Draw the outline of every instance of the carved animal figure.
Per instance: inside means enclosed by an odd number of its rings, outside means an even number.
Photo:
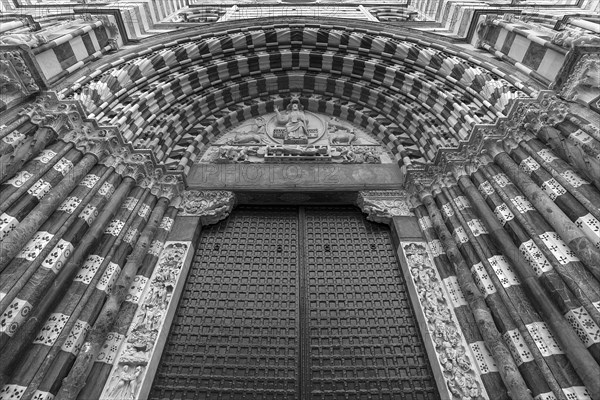
[[[331,143],[334,144],[350,144],[356,139],[356,135],[352,132],[344,131],[337,131],[339,132],[331,133],[329,134],[329,138]]]
[[[248,133],[236,133],[234,137],[228,141],[228,144],[258,144],[263,143],[263,138],[262,136],[258,134]]]

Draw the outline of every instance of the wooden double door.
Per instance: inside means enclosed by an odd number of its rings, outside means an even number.
[[[236,208],[229,218],[203,230],[197,252],[180,301],[151,391],[151,399],[433,399],[438,395],[403,279],[396,261],[388,227],[367,221],[357,208],[349,207],[248,207]]]

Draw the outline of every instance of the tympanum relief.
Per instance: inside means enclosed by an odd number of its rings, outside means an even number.
[[[274,112],[262,115],[233,127],[217,138],[206,151],[201,159],[200,163],[249,163],[296,162],[357,163],[391,163],[394,159],[381,144],[362,129],[332,116],[305,111],[299,102],[294,100],[285,108],[277,106]]]

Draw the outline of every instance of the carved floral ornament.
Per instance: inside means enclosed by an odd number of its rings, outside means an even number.
[[[357,204],[366,215],[367,213],[367,219],[375,222],[386,223],[390,223],[393,217],[408,216],[414,216],[409,207],[407,200],[407,196],[406,192],[399,190],[383,190],[379,191],[360,191],[358,197]]]
[[[31,74],[20,49],[16,49],[13,51],[4,51],[0,53],[0,105],[8,107],[15,103],[20,102],[22,98],[38,91],[39,87]]]
[[[235,196],[233,192],[227,191],[199,191],[191,190],[183,193],[180,207],[181,211],[179,215],[184,216],[194,216],[201,217],[201,220],[204,225],[213,224],[227,217],[235,205]]]

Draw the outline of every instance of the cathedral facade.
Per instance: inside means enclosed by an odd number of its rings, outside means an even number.
[[[596,0],[498,0],[263,1],[135,0],[109,2],[56,0],[0,0],[0,399],[473,399],[600,400],[600,3]]]

